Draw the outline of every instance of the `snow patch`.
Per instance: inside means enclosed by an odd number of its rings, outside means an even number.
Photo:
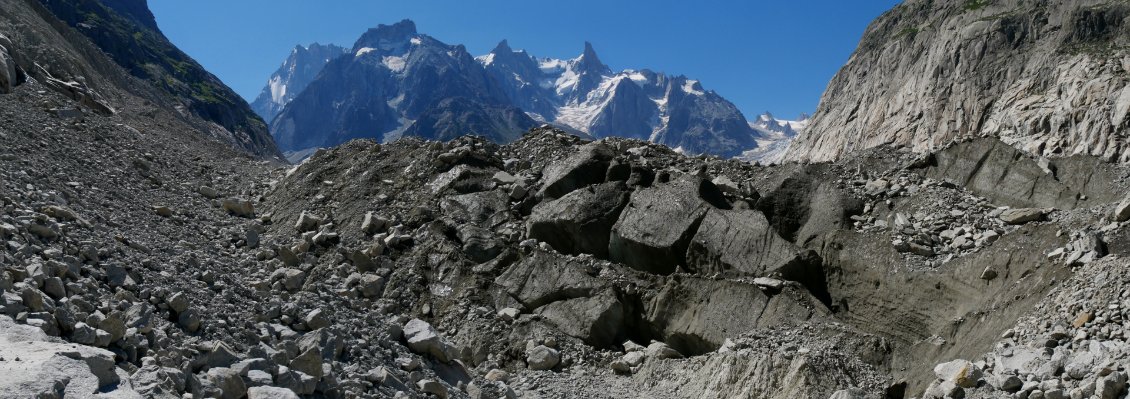
[[[553,59],[547,58],[539,61],[539,68],[543,74],[555,74],[562,73],[567,67],[566,61],[558,59]]]
[[[570,69],[566,69],[555,81],[556,92],[559,96],[563,96],[573,92],[579,82],[580,77],[577,73]]]
[[[482,56],[476,57],[476,59],[480,64],[485,65],[489,65],[493,64],[495,55],[494,53],[492,53]]]
[[[376,49],[371,47],[364,47],[360,49],[355,53],[355,58],[360,57],[366,54],[376,51]]]
[[[625,80],[626,76],[617,76],[604,79],[597,88],[587,94],[585,98],[574,101],[560,108],[555,122],[583,131],[589,132],[597,118],[613,99],[616,86]],[[565,74],[577,75],[570,70]],[[558,89],[560,94],[561,87],[559,84]],[[571,83],[575,86],[575,81]]]
[[[282,80],[282,76],[275,76],[271,78],[269,84],[272,102],[282,105],[285,101],[285,97],[287,93],[287,85]]]
[[[422,44],[422,40],[418,37],[414,37],[410,39],[410,43],[413,45],[420,45]]]
[[[403,71],[406,66],[406,56],[386,56],[382,58],[382,63],[391,70],[398,73]]]
[[[642,87],[650,83],[646,76],[645,77],[642,73],[633,71],[634,72],[629,72],[628,77],[631,80],[639,86]]]
[[[696,80],[687,79],[682,87],[683,91],[689,94],[700,96],[706,94],[704,92],[695,88],[695,87],[699,82]]]

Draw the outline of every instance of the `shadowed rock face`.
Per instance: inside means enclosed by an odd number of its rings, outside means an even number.
[[[919,152],[940,148],[954,139],[993,135],[1016,147],[1038,155],[1088,154],[1109,160],[1130,161],[1130,149],[1125,145],[1130,103],[1130,86],[1124,78],[1126,46],[1130,41],[1130,26],[1124,22],[1130,11],[1127,3],[1096,0],[1059,0],[1032,2],[1017,0],[981,1],[936,1],[912,0],[895,7],[870,24],[854,54],[829,84],[811,124],[790,148],[786,159],[822,161],[839,159],[850,152],[889,143],[908,146]]]
[[[763,214],[754,210],[711,210],[706,215],[690,243],[687,258],[688,268],[697,273],[708,275],[715,273],[747,275],[764,275],[779,271],[801,260],[800,249],[777,234]]]
[[[576,190],[559,199],[543,203],[533,209],[528,226],[528,236],[545,242],[561,252],[573,254],[587,253],[602,258],[607,258],[610,233],[620,214],[629,199],[629,193],[621,182],[611,182]]]
[[[983,139],[958,144],[929,156],[924,160],[923,171],[926,176],[960,185],[1000,203],[1014,207],[1043,207],[1063,209],[1073,209],[1091,204],[1118,200],[1117,195],[1099,186],[1115,178],[1109,167],[1093,159],[1069,158],[1050,160],[1033,158],[997,140]]]
[[[39,2],[59,19],[85,36],[133,76],[147,81],[204,120],[214,123],[226,130],[225,139],[235,146],[255,155],[275,158],[280,155],[264,121],[252,111],[247,102],[169,41],[158,28],[145,0],[110,1],[105,4],[98,1],[72,0],[43,0]]]
[[[707,212],[719,206],[729,208],[718,189],[708,181],[697,178],[688,177],[679,180],[635,192],[619,220],[613,228],[608,251],[611,259],[648,272],[666,274],[674,272],[676,267],[685,264],[686,252],[694,235]]]
[[[563,161],[554,163],[546,168],[544,174],[545,182],[540,192],[544,197],[549,199],[561,197],[578,188],[597,183],[603,182],[606,176],[606,172],[613,157],[613,152],[606,144],[595,142],[581,147],[573,154]]]
[[[349,50],[332,44],[323,45],[316,42],[308,46],[296,46],[277,71],[269,78],[268,83],[251,105],[255,112],[269,123],[273,120],[286,104],[290,102],[314,80],[328,62],[347,53]]]

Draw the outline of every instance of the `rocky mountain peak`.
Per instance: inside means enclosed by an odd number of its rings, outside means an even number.
[[[334,59],[346,53],[346,49],[336,45],[314,43],[307,46],[298,45],[292,50],[290,55],[279,68],[270,78],[261,93],[251,105],[253,110],[265,120],[270,121],[314,79],[324,66]]]
[[[612,69],[603,63],[598,56],[591,43],[587,41],[584,44],[584,50],[582,54],[574,60],[575,69],[580,73],[590,73],[600,75],[607,75],[612,74]]]
[[[509,53],[513,52],[506,39],[500,41],[490,53],[493,54],[500,54]]]
[[[370,29],[361,36],[354,46],[353,51],[356,52],[362,49],[369,48],[386,51],[401,47],[409,42],[418,35],[417,29],[415,23],[411,20],[406,19],[390,25],[380,24],[375,28]]]

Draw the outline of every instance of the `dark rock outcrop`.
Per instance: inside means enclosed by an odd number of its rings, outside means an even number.
[[[541,203],[533,209],[528,222],[528,236],[547,243],[562,253],[577,254],[588,253],[600,258],[607,258],[611,231],[628,200],[629,194],[621,182],[611,182],[578,189],[556,200]]]
[[[730,207],[721,193],[711,182],[696,177],[686,176],[678,180],[634,192],[628,204],[613,229],[609,244],[610,259],[644,271],[661,274],[669,274],[675,271],[677,266],[684,265],[688,247],[700,224],[708,211],[715,209],[726,209]]]
[[[1000,204],[1015,207],[1046,207],[1062,209],[1073,209],[1099,201],[1108,202],[1118,199],[1107,190],[1094,187],[1102,181],[1111,181],[1115,176],[1107,171],[1108,167],[1078,158],[1043,160],[1033,158],[1000,141],[992,139],[980,139],[954,145],[930,155],[922,170],[925,176],[958,184],[978,194],[992,199]]]
[[[792,274],[789,269],[799,267],[808,260],[802,256],[800,248],[780,237],[762,214],[755,210],[709,210],[690,243],[687,254],[687,266],[690,271],[705,275],[717,273],[729,275],[763,276],[771,273]]]
[[[664,341],[683,354],[700,354],[713,351],[723,344],[726,337],[733,337],[737,331],[747,331],[761,327],[799,323],[814,317],[829,315],[828,310],[806,292],[793,290],[780,295],[769,296],[757,285],[730,281],[714,281],[697,278],[670,278],[647,306],[647,320]]]
[[[547,167],[543,173],[545,182],[539,193],[545,198],[551,199],[561,197],[581,187],[603,182],[610,163],[614,155],[612,149],[600,142],[594,142],[580,147],[577,152],[565,159]]]

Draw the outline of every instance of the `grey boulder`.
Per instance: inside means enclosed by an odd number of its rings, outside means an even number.
[[[548,166],[543,173],[545,183],[539,194],[544,198],[550,199],[559,198],[579,188],[589,185],[603,182],[606,171],[614,155],[613,149],[601,142],[594,142],[582,146],[577,152],[562,160]]]
[[[576,190],[556,200],[541,203],[534,208],[527,224],[528,237],[547,243],[560,252],[572,254],[588,253],[600,258],[607,258],[610,233],[624,207],[627,203],[629,195],[622,183],[614,182],[591,186]]]

